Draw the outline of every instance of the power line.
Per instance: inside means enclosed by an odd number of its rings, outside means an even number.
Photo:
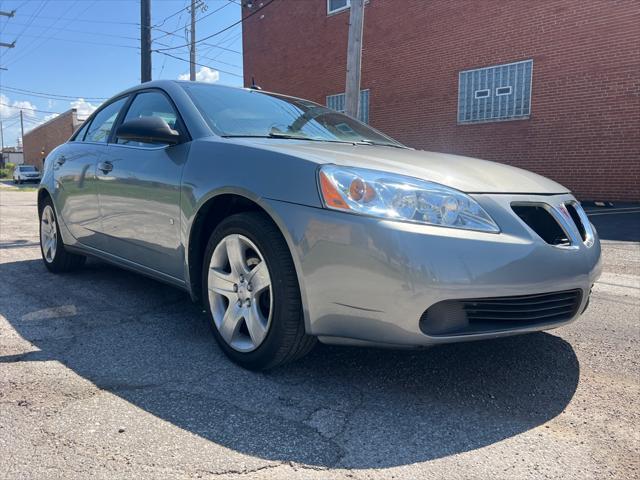
[[[65,39],[54,38],[50,37],[48,38],[44,37],[40,43],[37,43],[37,39],[30,43],[23,55],[17,58],[10,61],[9,65],[13,64],[19,61],[24,58],[42,45],[48,40],[51,39],[61,41],[69,41]],[[69,19],[65,24],[64,22],[63,28],[69,25],[75,20],[80,17],[95,4],[97,0],[93,0],[88,3],[85,9],[79,12],[73,19]],[[63,20],[63,15],[59,16],[49,27],[53,27],[59,20]],[[29,50],[28,47],[36,43],[38,44],[33,48]],[[40,35],[42,38],[48,29]],[[79,0],[78,0],[72,5],[75,6]],[[93,43],[91,42],[84,42],[87,43]]]
[[[23,115],[23,122],[29,123],[35,126],[36,126],[40,125],[43,121],[45,119],[35,119],[28,117],[24,117]]]
[[[58,41],[71,43],[76,44],[80,44],[95,45],[113,47],[117,48],[140,49],[138,46],[118,44],[95,41],[75,39],[64,38],[58,37],[49,37],[43,40],[46,41]],[[16,62],[20,59],[26,55],[23,55],[12,60],[8,65],[12,64]],[[24,36],[39,39],[43,36],[28,35],[24,35]],[[36,47],[31,49],[31,54],[39,45]]]
[[[204,50],[206,54],[211,54],[214,47],[222,49],[216,53],[213,53],[214,56],[209,59],[215,60],[224,54],[228,50],[232,50],[221,46],[225,44],[229,45],[242,35],[242,30],[237,34],[233,34],[230,30],[227,36],[214,46],[210,48]],[[203,45],[209,45],[204,43],[203,43]]]
[[[152,25],[151,28],[157,28],[165,24],[166,21],[175,16],[179,14],[182,16],[182,13],[188,9],[189,9],[189,5],[184,6],[184,7],[170,15],[166,17],[158,24]]]
[[[271,0],[267,3],[266,3],[261,7],[255,10],[243,18],[236,22],[230,25],[215,33],[196,41],[196,43],[200,43],[211,38],[216,36],[242,23],[253,16],[260,12],[267,7],[275,2],[277,0]],[[171,50],[182,48],[190,46],[190,44],[186,44],[178,46],[169,48],[165,48],[154,50],[157,52],[162,53],[162,51]]]
[[[232,4],[229,2],[227,3],[226,3],[221,7],[214,10],[196,20],[196,23],[216,13],[224,8]],[[186,25],[183,26],[171,32],[165,32],[165,34],[155,39],[156,40],[166,37],[166,36],[175,34],[177,32],[182,30],[188,26]],[[190,7],[185,7],[188,8]]]
[[[180,25],[183,15],[185,11],[188,7],[188,4],[189,0],[185,0],[184,3],[184,8],[180,10],[180,14],[177,21],[177,24]],[[161,77],[164,71],[168,57],[164,55],[162,65],[160,70],[159,77]],[[169,40],[172,45],[173,42],[173,37],[169,39]],[[165,19],[162,23],[164,23]],[[171,45],[166,45],[169,46]]]
[[[8,125],[5,125],[3,124],[3,128],[6,130],[12,128],[20,123],[20,121],[19,119],[14,122]],[[2,122],[6,121],[4,120],[2,120]]]
[[[78,98],[82,98],[86,100],[105,100],[109,97],[92,97],[79,95],[71,96],[67,95],[50,93],[34,91],[20,88],[3,85],[2,88],[3,89],[17,93],[29,94],[35,96],[57,100],[66,99],[77,100]]]
[[[201,58],[214,62],[228,66],[239,69],[241,69],[244,67],[219,60],[215,58],[208,57],[203,55],[199,55],[199,58]]]
[[[30,47],[36,43],[37,43],[38,39],[45,35],[48,30],[56,24],[63,15],[62,13],[52,24],[45,28],[44,32],[40,33],[35,39],[28,43],[25,47],[21,47],[21,56],[19,53],[17,58],[11,57],[8,65],[10,65],[25,57],[27,53],[30,53]],[[35,12],[27,23],[31,25],[41,12],[49,0],[44,0],[43,4],[42,4],[40,9]],[[22,36],[28,27],[26,27],[21,31],[21,36]],[[79,2],[76,0],[73,5],[74,6]]]
[[[17,119],[19,117],[19,113],[17,113],[12,115],[11,115],[7,117],[1,119],[1,121],[5,122],[8,121],[15,119]]]
[[[17,110],[27,110],[42,113],[52,114],[53,113],[59,114],[63,112],[46,111],[32,108],[15,106],[16,105],[11,105],[1,102],[0,101],[0,105],[11,108]]]
[[[15,37],[15,41],[19,40],[19,39],[33,22],[37,17],[40,12],[44,9],[49,0],[43,0],[39,6],[32,12],[31,16],[27,19],[27,23],[17,36]]]
[[[202,45],[207,46],[212,48],[216,48],[233,53],[239,54],[243,53],[240,51],[223,47],[218,44],[202,43]],[[153,41],[162,46],[170,47],[170,46],[161,42],[158,42],[157,39]],[[178,35],[172,32],[166,32],[167,34],[172,36],[173,37],[178,37],[182,38]],[[180,47],[176,47],[174,48],[178,48]],[[164,30],[159,30],[162,31]],[[158,37],[161,38],[163,37]]]
[[[140,23],[133,22],[113,21],[106,20],[90,19],[86,19],[72,18],[71,20],[75,22],[95,23],[114,24],[125,25],[140,26]],[[54,20],[57,18],[53,17],[40,16],[39,19],[47,19]],[[66,18],[61,18],[61,20],[65,20],[69,19],[68,17]]]
[[[202,67],[211,68],[217,71],[240,78],[243,78],[243,76],[238,74],[223,70],[219,69],[218,68],[196,62],[194,62],[194,64]],[[157,53],[188,63],[190,63],[190,60],[184,59],[165,52],[159,51],[157,51]]]
[[[48,30],[62,30],[66,32],[75,33],[103,36],[127,39],[133,40],[140,41],[140,39],[136,37],[120,35],[113,34],[101,32],[93,32],[80,30],[76,30],[60,27],[53,27],[51,26],[47,27],[40,25],[33,25],[33,27],[40,28],[45,28]],[[26,24],[23,24],[12,22],[11,25],[21,26]],[[23,35],[28,36],[34,37],[34,35]]]

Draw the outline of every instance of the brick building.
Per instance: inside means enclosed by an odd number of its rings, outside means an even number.
[[[570,188],[580,199],[640,201],[640,7],[636,0],[547,0],[543,1],[433,0],[369,0],[366,5],[363,44],[361,114],[371,125],[416,148],[466,155],[512,164],[548,176]],[[250,85],[252,76],[263,89],[308,98],[339,109],[343,103],[350,0],[278,0],[270,4],[259,2],[244,3],[243,16],[264,6],[262,10],[245,21],[243,33],[245,85]]]
[[[49,152],[59,145],[65,142],[70,138],[72,134],[82,123],[78,118],[76,109],[71,109],[67,111],[25,133],[23,140],[23,144],[24,160],[26,164],[33,165],[41,169],[43,166],[43,160]]]

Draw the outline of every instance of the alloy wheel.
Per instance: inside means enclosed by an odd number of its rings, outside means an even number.
[[[241,352],[249,352],[258,348],[266,338],[271,323],[273,312],[273,296],[270,272],[262,254],[256,245],[245,236],[237,234],[229,234],[217,244],[211,257],[207,279],[209,302],[214,323],[221,336],[230,347]]]
[[[42,211],[40,233],[40,239],[43,256],[48,263],[52,263],[55,257],[57,246],[57,227],[54,213],[52,208],[50,205],[46,205]]]

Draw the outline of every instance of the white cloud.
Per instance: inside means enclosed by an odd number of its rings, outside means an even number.
[[[86,101],[82,98],[78,98],[77,100],[70,102],[71,108],[75,108],[77,110],[77,114],[78,118],[82,120],[86,119],[89,115],[95,111],[98,106]]]
[[[196,81],[199,81],[209,83],[216,83],[219,79],[219,73],[218,71],[205,66],[202,66],[196,73]],[[190,76],[188,72],[184,74],[179,75],[178,80],[189,80]]]
[[[5,94],[0,94],[0,120],[13,115],[18,114],[21,109],[23,110],[23,115],[27,117],[35,117],[35,105],[28,101],[11,101]]]
[[[47,108],[51,109],[52,108],[55,106],[56,102],[53,100],[49,99],[47,103]]]
[[[20,122],[18,116],[22,108],[24,119],[32,119],[36,118],[35,105],[28,101],[16,101],[12,100],[4,94],[0,94],[0,118],[3,122],[3,126],[4,142],[5,146],[21,145],[20,130]],[[34,122],[25,123],[25,133]],[[6,119],[11,118],[10,121]]]
[[[47,115],[43,118],[43,122],[41,123],[44,123],[55,118],[60,114],[56,113],[53,113],[48,115]]]

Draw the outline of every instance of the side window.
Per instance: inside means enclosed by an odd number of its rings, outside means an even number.
[[[172,129],[176,129],[177,121],[177,114],[167,97],[161,93],[157,92],[144,92],[137,95],[131,104],[125,117],[122,123],[135,119],[153,116],[163,118]],[[159,144],[144,143],[117,138],[117,143],[122,144],[146,147],[157,147]]]
[[[87,121],[86,120],[72,140],[75,142],[80,142],[84,141],[84,138],[87,130],[90,124],[91,123]]]
[[[87,131],[84,141],[91,142],[107,142],[109,136],[112,128],[117,118],[118,114],[126,102],[126,97],[118,100],[108,105],[96,114]]]

